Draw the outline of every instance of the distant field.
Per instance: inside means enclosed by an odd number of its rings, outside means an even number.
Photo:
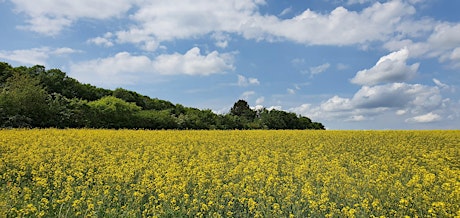
[[[0,130],[0,217],[76,217],[88,216],[105,217],[276,217],[405,217],[451,217],[460,216],[460,131],[221,131],[157,131],[109,130],[46,130]]]

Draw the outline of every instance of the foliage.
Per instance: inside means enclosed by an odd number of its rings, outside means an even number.
[[[143,110],[135,113],[133,119],[131,126],[131,128],[152,129],[174,129],[178,128],[177,123],[175,117],[171,115],[169,110]]]
[[[59,69],[46,70],[44,66],[38,65],[31,67],[19,67],[13,68],[9,64],[0,62],[0,127],[38,127],[77,128],[85,127],[96,128],[133,128],[156,129],[326,129],[321,125],[315,125],[309,118],[282,111],[273,110],[269,111],[265,109],[261,112],[253,110],[245,100],[238,100],[231,109],[229,113],[224,115],[218,115],[207,109],[201,110],[184,106],[155,98],[151,98],[129,90],[118,88],[112,91],[87,84],[83,84],[74,79],[69,77]]]
[[[250,108],[249,104],[244,100],[238,100],[231,109],[230,112],[231,115],[234,115],[246,120],[246,121],[250,122],[253,121],[256,115],[256,112]]]
[[[66,130],[47,129],[43,130],[0,130],[0,217],[236,217],[460,217],[460,156],[459,131],[242,131],[150,131],[116,130]]]
[[[3,89],[0,93],[0,98],[1,118],[3,126],[20,127],[25,127],[34,126],[41,127],[46,125],[46,122],[49,117],[49,110],[47,100],[47,94],[43,88],[42,88],[37,79],[33,78],[26,74],[20,74],[15,71],[11,77],[7,78],[3,86]]]
[[[133,117],[132,115],[136,112],[140,111],[142,109],[135,104],[126,102],[121,99],[111,96],[107,96],[95,101],[87,103],[93,112],[93,126],[100,128],[122,128],[126,126],[130,122]]]

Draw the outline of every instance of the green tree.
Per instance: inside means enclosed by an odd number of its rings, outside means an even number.
[[[47,98],[48,100],[48,95],[44,88],[40,84],[39,80],[27,74],[18,72],[14,72],[12,76],[6,79],[6,81],[0,94],[0,110],[2,126],[7,127],[46,127],[47,124],[50,118],[50,113]]]
[[[14,69],[8,64],[4,62],[0,62],[0,88],[3,87],[3,86],[7,79],[13,75]]]
[[[135,118],[133,123],[130,124],[132,124],[131,128],[153,129],[173,129],[177,128],[176,118],[172,116],[169,110],[160,110],[162,111],[154,110],[141,110],[143,111],[139,111],[134,114]]]
[[[230,111],[230,114],[233,115],[237,116],[241,118],[245,119],[246,122],[244,123],[252,122],[254,119],[256,115],[256,111],[252,110],[249,105],[245,100],[238,100],[233,106]]]
[[[50,69],[52,70],[42,71],[37,76],[46,89],[48,93],[52,94],[53,93],[58,93],[65,97],[69,99],[76,98],[82,98],[80,93],[82,88],[82,84],[76,80],[67,76],[65,73],[58,69]]]
[[[269,129],[287,129],[288,125],[288,123],[286,123],[286,121],[285,117],[287,113],[286,112],[273,109],[274,110],[266,110],[265,108],[265,110],[261,112],[260,117],[264,126],[265,126]]]
[[[126,128],[133,125],[129,124],[132,120],[134,113],[135,113],[141,110],[141,108],[133,103],[129,103],[121,99],[111,96],[107,96],[98,100],[90,102],[88,104],[92,111],[91,122],[94,127],[101,128]]]

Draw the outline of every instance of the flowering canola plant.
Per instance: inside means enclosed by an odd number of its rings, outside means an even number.
[[[45,129],[41,130],[0,130],[0,217],[244,217],[460,217],[460,131],[273,131],[261,130],[247,131],[170,131],[118,130],[68,130]]]

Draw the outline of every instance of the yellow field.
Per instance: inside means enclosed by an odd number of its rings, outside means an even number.
[[[0,130],[0,217],[42,216],[55,217],[93,216],[98,217],[279,217],[405,217],[460,217],[460,131],[161,131],[101,130]]]

